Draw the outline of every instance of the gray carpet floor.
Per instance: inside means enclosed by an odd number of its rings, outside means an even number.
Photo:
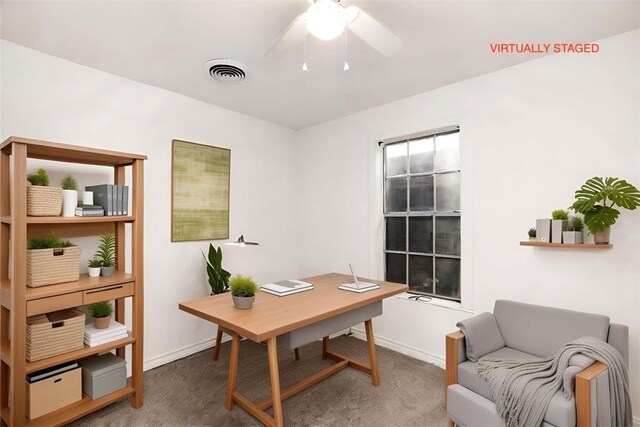
[[[377,346],[381,383],[379,387],[373,387],[369,376],[351,367],[282,402],[286,426],[447,426],[444,406],[444,371],[438,367]],[[144,373],[145,393],[144,406],[138,410],[132,409],[129,398],[76,421],[73,426],[261,426],[259,422],[237,405],[228,413],[225,408],[225,397],[230,343],[222,343],[220,359],[214,363],[211,350],[204,351]],[[270,396],[270,389],[266,347],[247,340],[241,342],[237,389],[255,402]],[[321,342],[315,342],[300,349],[300,361],[295,361],[293,352],[282,350],[278,352],[282,389],[334,363],[320,358]],[[367,363],[366,343],[356,338],[341,336],[330,341],[330,349]]]

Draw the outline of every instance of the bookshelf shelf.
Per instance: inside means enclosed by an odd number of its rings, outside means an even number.
[[[123,398],[132,396],[132,406],[137,409],[143,405],[143,274],[144,164],[145,156],[11,136],[0,145],[0,356],[2,372],[0,379],[0,412],[2,420],[9,426],[61,426]],[[29,158],[107,167],[113,171],[113,185],[125,185],[125,170],[130,167],[130,197],[132,208],[127,216],[75,217],[28,217],[26,210],[26,188],[27,162]],[[119,357],[125,358],[125,347],[131,345],[130,363],[132,375],[126,388],[95,400],[85,397],[80,401],[33,420],[26,419],[26,374],[115,349]],[[131,298],[132,318],[131,329],[125,338],[95,347],[87,347],[35,362],[26,362],[26,316],[99,301],[115,299],[115,321],[125,324],[125,298]],[[116,234],[116,260],[117,270],[113,276],[92,278],[84,273],[77,281],[35,288],[26,287],[27,264],[27,237],[47,235],[52,230],[64,239],[85,236],[97,236],[109,230]],[[130,233],[124,231],[128,223],[130,228],[131,251],[130,258],[131,273],[124,273],[126,238]]]
[[[520,246],[538,247],[543,248],[566,249],[596,250],[612,249],[613,245],[609,244],[605,245],[587,244],[576,244],[554,243],[531,241],[521,241]]]

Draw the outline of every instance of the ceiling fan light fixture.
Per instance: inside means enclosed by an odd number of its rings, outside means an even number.
[[[312,35],[321,40],[326,41],[332,40],[342,34],[349,22],[349,18],[344,8],[335,1],[331,0],[319,0],[310,7],[302,18],[306,25],[308,30]]]

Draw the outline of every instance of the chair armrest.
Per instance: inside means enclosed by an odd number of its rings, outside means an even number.
[[[445,362],[446,366],[445,387],[445,408],[446,406],[446,400],[447,392],[446,390],[449,385],[458,384],[458,364],[466,359],[464,352],[464,335],[461,331],[457,331],[446,335],[446,358]]]
[[[592,427],[595,423],[593,416],[592,388],[595,383],[596,377],[607,370],[607,366],[600,362],[596,362],[591,365],[576,375],[575,382],[575,394],[577,423],[577,427]]]

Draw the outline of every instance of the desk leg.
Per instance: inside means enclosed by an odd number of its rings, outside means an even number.
[[[239,354],[240,337],[236,333],[232,333],[232,339],[230,356],[228,378],[227,392],[226,407],[227,410],[232,410],[234,405],[233,398],[233,393],[235,390],[236,384]]]
[[[299,352],[298,348],[295,348],[294,351],[295,359],[296,361],[300,360]]]
[[[322,360],[326,360],[327,359],[327,355],[329,344],[329,337],[327,336],[328,337],[323,337],[322,346]]]
[[[220,352],[220,347],[222,343],[222,329],[218,326],[217,331],[216,340],[213,357],[213,360],[216,361],[218,360]]]
[[[277,353],[277,345],[276,336],[268,339],[267,345],[268,347],[268,354],[270,374],[272,394],[272,403],[274,422],[274,427],[284,427],[283,418],[280,387],[279,372]]]
[[[365,322],[365,326],[367,339],[369,358],[369,362],[371,371],[372,383],[375,387],[379,385],[379,375],[377,363],[377,356],[376,354],[374,338],[372,326],[372,320],[370,319]]]

